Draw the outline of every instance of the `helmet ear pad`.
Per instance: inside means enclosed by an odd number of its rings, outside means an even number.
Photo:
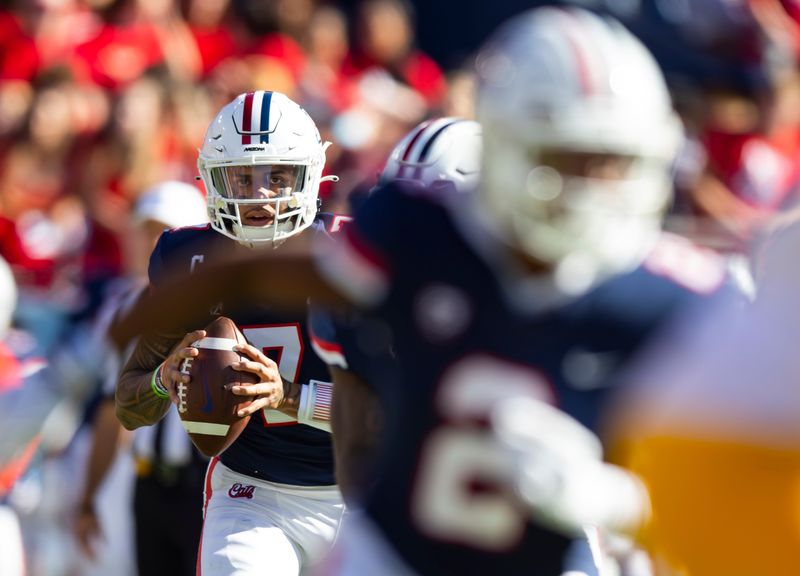
[[[208,208],[212,229],[247,246],[280,242],[300,232],[312,224],[319,208],[318,197],[320,180],[325,163],[325,147],[321,141],[317,127],[305,110],[286,96],[277,92],[257,91],[240,95],[223,107],[208,127],[198,159],[198,169],[206,187]],[[266,196],[242,198],[231,190],[230,182],[220,176],[234,166],[260,166],[292,165],[302,167],[302,178],[275,198]],[[263,225],[247,225],[242,217],[248,206],[267,205],[277,214],[270,223]]]

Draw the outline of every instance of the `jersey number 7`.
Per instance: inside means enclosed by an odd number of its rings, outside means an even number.
[[[242,327],[242,331],[245,337],[250,343],[276,362],[283,378],[292,382],[298,381],[304,346],[299,323],[259,325]],[[262,411],[262,416],[265,426],[276,426],[297,425],[297,420],[276,410],[266,409]]]

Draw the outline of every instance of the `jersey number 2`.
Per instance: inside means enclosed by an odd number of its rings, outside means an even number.
[[[430,537],[493,552],[501,552],[515,546],[525,534],[528,516],[510,494],[509,480],[512,469],[507,457],[501,452],[485,424],[489,419],[493,405],[500,400],[517,396],[527,396],[550,402],[554,399],[552,389],[544,376],[529,368],[489,356],[475,355],[463,359],[447,370],[437,388],[436,405],[442,421],[428,436],[423,445],[412,498],[412,514],[417,527]]]

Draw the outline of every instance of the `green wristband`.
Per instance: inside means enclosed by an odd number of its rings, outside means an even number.
[[[156,396],[162,399],[169,399],[169,394],[167,390],[164,386],[162,381],[161,372],[163,366],[163,362],[154,370],[151,379],[151,388]]]

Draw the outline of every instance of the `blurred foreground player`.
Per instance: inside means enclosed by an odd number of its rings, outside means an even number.
[[[234,389],[234,393],[253,397],[247,412],[254,415],[239,439],[220,456],[212,459],[206,476],[205,513],[199,567],[203,576],[249,574],[295,575],[326,551],[334,538],[343,507],[334,479],[329,425],[297,414],[303,390],[329,387],[325,365],[312,354],[303,353],[309,346],[304,326],[304,314],[281,314],[265,298],[243,299],[234,294],[221,301],[197,302],[195,322],[187,327],[162,322],[140,339],[119,380],[116,397],[118,417],[128,429],[153,424],[162,418],[176,398],[175,386],[190,379],[178,369],[184,360],[198,355],[192,344],[205,337],[202,327],[218,314],[233,318],[251,344],[242,347],[242,352],[251,359],[234,368],[258,374],[261,383]],[[149,272],[151,290],[157,293],[172,276],[198,271],[253,249],[270,250],[309,227],[322,232],[329,223],[318,217],[318,192],[325,161],[325,147],[314,123],[303,109],[281,93],[261,91],[240,95],[221,110],[209,127],[197,163],[207,191],[210,225],[165,232],[152,253]],[[279,266],[270,271],[279,277]],[[191,289],[181,296],[191,298]]]
[[[333,573],[430,574],[457,573],[561,574],[571,539],[587,523],[615,530],[634,531],[646,517],[646,498],[636,481],[623,471],[599,462],[598,444],[591,434],[622,368],[678,306],[692,300],[695,292],[712,293],[724,280],[722,264],[675,239],[660,237],[659,221],[670,197],[669,167],[681,137],[659,69],[644,48],[618,24],[578,10],[543,9],[524,14],[501,29],[478,55],[478,118],[483,128],[484,144],[482,182],[473,198],[396,183],[377,190],[364,204],[342,238],[317,260],[322,274],[366,314],[352,332],[338,331],[334,348],[352,370],[381,385],[386,413],[383,452],[375,483],[363,502],[366,515],[344,525],[332,566]],[[496,414],[506,398],[555,404],[570,416],[552,410],[550,421],[564,429],[585,431],[565,438],[532,428],[520,430]],[[517,454],[486,425],[489,421],[530,440]],[[392,369],[384,357],[388,347],[397,352],[398,365]],[[685,261],[699,262],[688,274],[682,274]],[[538,422],[542,414],[530,410],[530,423]],[[388,346],[374,345],[380,336]]]
[[[715,291],[724,282],[723,264],[681,241],[660,235],[660,218],[670,198],[670,164],[680,141],[680,129],[658,68],[644,48],[621,25],[580,10],[546,8],[525,13],[504,26],[478,54],[478,118],[483,130],[482,179],[476,194],[457,194],[404,182],[390,182],[369,196],[338,240],[318,246],[316,282],[303,247],[263,255],[261,270],[253,258],[216,271],[215,291],[255,290],[287,305],[298,300],[289,285],[302,279],[305,293],[330,304],[346,302],[362,316],[351,332],[338,330],[330,354],[343,356],[350,370],[379,385],[385,417],[381,459],[371,488],[363,498],[364,514],[344,527],[328,571],[337,574],[561,574],[568,545],[587,523],[614,530],[634,532],[647,516],[646,496],[632,475],[599,461],[599,444],[592,434],[622,368],[678,310]],[[568,458],[559,458],[560,436],[502,416],[508,398],[536,403],[529,422],[546,413],[555,426],[572,431]],[[574,459],[592,464],[590,477],[620,481],[581,483],[586,466],[572,466]],[[267,262],[293,272],[277,278],[263,272]]]
[[[390,345],[383,356],[374,354],[379,341],[372,341],[373,352],[367,356],[363,352],[339,345],[340,338],[345,341],[354,334],[378,336],[375,319],[354,311],[327,313],[313,306],[311,326],[314,349],[328,363],[335,389],[332,414],[332,425],[337,463],[337,480],[351,512],[342,525],[347,538],[351,537],[348,522],[354,522],[357,529],[364,521],[358,515],[361,501],[370,490],[376,472],[382,468],[381,458],[391,457],[381,446],[382,413],[377,398],[381,393],[390,365],[398,361]],[[598,440],[578,423],[559,411],[514,399],[493,415],[501,432],[501,445],[496,448],[507,450],[509,457],[524,459],[531,453],[535,453],[539,471],[542,460],[548,459],[546,466],[567,470],[574,480],[568,491],[585,490],[593,483],[597,496],[608,498],[608,482],[626,483],[635,498],[640,487],[617,472],[603,484],[598,477],[610,475],[598,461],[602,454]],[[426,187],[426,193],[445,201],[458,202],[458,195],[474,192],[479,180],[482,143],[480,125],[476,122],[451,117],[427,120],[410,131],[393,150],[380,177],[381,184],[408,182]],[[565,559],[565,569],[591,575],[599,573],[596,565],[609,562],[585,537],[576,538]],[[517,413],[526,424],[533,417],[539,426],[532,435],[530,425],[519,430]],[[537,485],[537,504],[553,494],[540,494]],[[370,362],[380,362],[380,370],[369,370]],[[582,439],[588,446],[578,443],[576,458],[574,438]],[[544,428],[548,430],[546,443],[542,441]],[[527,490],[531,487],[522,482],[519,489]],[[596,529],[587,533],[596,540]]]
[[[44,359],[33,357],[18,357],[8,336],[17,301],[17,287],[10,268],[4,259],[0,258],[0,543],[0,575],[21,576],[25,573],[25,558],[21,533],[15,512],[6,502],[6,498],[37,452],[49,416],[62,404],[79,404],[84,402],[91,389],[89,377],[95,359],[74,357],[69,351],[56,356],[49,365]]]
[[[340,329],[349,330],[363,320],[355,310],[332,314],[318,306],[313,306],[311,317],[312,344],[316,353],[328,363],[335,390],[333,399],[331,421],[336,459],[337,482],[349,507],[358,507],[362,498],[372,481],[373,472],[382,453],[380,443],[383,418],[378,396],[380,383],[368,381],[368,376],[350,368],[337,342],[336,327],[338,323],[345,323]],[[393,149],[379,178],[381,186],[396,181],[443,187],[449,194],[453,185],[458,193],[466,193],[474,190],[480,174],[481,128],[477,122],[455,117],[427,119],[410,131]],[[391,364],[396,360],[389,354],[384,360]]]

